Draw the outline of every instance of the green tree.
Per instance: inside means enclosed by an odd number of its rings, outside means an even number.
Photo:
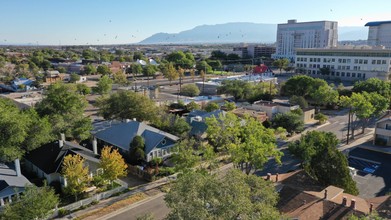
[[[158,116],[158,109],[155,103],[149,98],[137,93],[130,91],[121,91],[112,94],[106,97],[103,96],[97,99],[96,106],[99,108],[98,113],[106,119],[110,120],[113,119],[118,119],[122,120],[127,119],[131,119],[135,118],[140,121],[148,121],[157,124]]]
[[[44,219],[48,218],[52,211],[59,203],[59,197],[55,193],[53,189],[48,186],[38,187],[31,185],[32,186],[27,186],[25,190],[18,201],[14,201],[6,206],[3,212],[0,216],[1,219],[19,219],[23,220],[34,219]]]
[[[76,85],[77,89],[77,90],[79,93],[79,94],[83,95],[87,95],[91,93],[91,88],[86,85],[86,84],[81,83]]]
[[[83,70],[83,74],[88,75],[92,75],[96,73],[97,71],[96,67],[90,64],[86,64],[88,65],[85,65]]]
[[[196,103],[197,102],[192,101],[186,105],[186,109],[189,111],[196,110],[200,110],[201,108],[201,106]]]
[[[282,94],[290,96],[294,95],[298,96],[302,96],[306,98],[310,96],[310,94],[321,86],[323,86],[328,85],[326,81],[322,79],[316,79],[309,76],[303,75],[297,75],[288,79],[282,88]]]
[[[164,113],[161,117],[160,115],[160,120],[158,125],[155,126],[159,128],[159,129],[175,135],[180,137],[184,137],[188,135],[188,133],[191,129],[189,124],[187,123],[185,119],[173,114],[168,114]]]
[[[212,112],[216,110],[219,110],[220,108],[218,104],[214,102],[209,102],[205,107],[205,111],[210,112]]]
[[[103,75],[99,80],[97,84],[96,91],[98,93],[102,95],[110,93],[111,89],[112,91],[112,86],[113,80],[107,75]]]
[[[289,64],[289,60],[285,58],[284,59],[280,59],[273,61],[273,66],[275,66],[279,69],[280,73],[282,69],[286,68]]]
[[[177,79],[179,77],[178,73],[175,68],[173,64],[172,63],[168,63],[168,64],[162,66],[162,72],[165,78],[166,77],[170,82],[170,86],[172,82],[172,81]]]
[[[318,107],[323,104],[324,105],[326,105],[336,103],[338,102],[339,95],[337,90],[333,89],[331,86],[327,85],[323,85],[318,88],[310,95],[312,99],[316,104]]]
[[[143,69],[141,65],[139,64],[132,64],[131,66],[131,70],[133,74],[138,74],[142,73]]]
[[[165,59],[169,62],[174,63],[176,68],[180,66],[180,67],[188,69],[192,68],[194,66],[195,62],[194,55],[193,57],[192,53],[188,52],[185,53],[181,51],[175,51],[167,55]]]
[[[233,145],[237,145],[239,143],[240,127],[240,119],[234,114],[229,112],[224,115],[220,114],[218,118],[212,117],[206,119],[207,130],[206,130],[208,142],[214,147],[215,151],[223,151],[227,152]]]
[[[20,158],[27,152],[37,148],[44,144],[53,140],[52,130],[47,117],[39,117],[34,109],[30,109],[25,111],[21,111],[16,107],[14,103],[7,99],[0,99],[0,157],[2,161],[11,161],[15,159]]]
[[[290,97],[289,102],[292,105],[299,105],[301,109],[309,108],[308,107],[308,103],[303,96],[296,96],[294,95]]]
[[[271,183],[253,175],[246,175],[237,170],[231,170],[223,178],[219,178],[215,175],[205,174],[207,173],[190,172],[182,175],[178,179],[172,186],[170,191],[165,197],[166,204],[171,210],[167,219],[186,219],[190,220],[203,219],[280,219],[281,217],[275,206],[278,200],[278,197]]]
[[[184,85],[181,90],[181,95],[189,96],[191,97],[198,96],[200,93],[200,91],[198,87],[194,84],[186,84],[188,85]]]
[[[110,75],[111,73],[111,71],[108,66],[104,65],[101,65],[97,67],[97,73],[103,75]]]
[[[275,158],[278,163],[281,163],[280,158],[282,153],[277,149],[276,140],[274,130],[265,128],[260,122],[251,117],[245,117],[245,121],[244,125],[240,127],[240,134],[239,136],[240,140],[239,144],[232,144],[229,150],[233,162],[241,167],[241,169],[245,171],[248,176],[251,171],[255,171],[261,169],[266,162],[271,158]]]
[[[103,169],[103,178],[112,182],[120,177],[126,176],[127,172],[127,165],[124,160],[120,153],[119,154],[118,149],[112,149],[112,147],[106,146],[102,149],[101,154],[100,162],[99,166]]]
[[[88,166],[85,166],[85,159],[78,154],[72,155],[70,154],[65,157],[62,163],[62,173],[65,179],[67,184],[64,190],[66,193],[75,196],[76,201],[78,197],[85,189],[89,180],[89,173]]]
[[[252,89],[251,85],[247,82],[239,80],[224,80],[221,85],[218,89],[218,93],[223,94],[228,94],[233,96],[235,100],[236,101],[242,99],[246,99],[252,96]]]
[[[235,102],[231,102],[225,101],[224,107],[226,108],[226,111],[231,111],[235,109],[236,109],[236,105]]]
[[[71,73],[70,76],[70,80],[68,80],[72,83],[75,83],[79,81],[81,77],[79,77],[81,76],[75,73]]]
[[[390,99],[391,97],[391,85],[389,82],[382,80],[378,78],[370,78],[364,81],[359,81],[355,83],[352,89],[352,92],[359,93],[365,92],[370,93],[374,92],[378,93],[388,99]]]
[[[319,121],[317,122],[320,124],[324,124],[328,119],[329,118],[325,115],[321,113],[319,113],[315,115],[314,119]]]
[[[128,81],[126,76],[124,72],[123,74],[123,71],[118,71],[113,74],[113,79],[114,83],[121,84],[119,85],[124,85],[128,84]]]
[[[304,129],[304,123],[300,115],[290,112],[284,114],[283,113],[279,113],[274,116],[272,120],[272,127],[276,129],[279,127],[286,129],[286,131],[290,134],[302,132]]]
[[[351,97],[343,96],[340,97],[340,102],[342,106],[350,108],[355,118],[355,122],[351,124],[352,132],[352,138],[354,138],[354,132],[358,125],[358,120],[362,120],[362,132],[364,133],[366,127],[370,119],[377,117],[383,113],[387,109],[389,105],[389,100],[379,94],[374,92],[370,93],[365,92],[359,93],[352,93]]]
[[[337,148],[339,141],[333,133],[327,132],[312,131],[300,137],[300,141],[289,144],[289,150],[295,155],[301,159],[304,169],[310,176],[324,185],[332,185],[343,188],[345,192],[354,195],[358,195],[358,190],[355,183],[350,174],[348,167],[348,163],[347,159]]]
[[[45,96],[41,102],[36,104],[36,109],[41,117],[47,116],[52,126],[54,134],[65,133],[66,136],[75,139],[82,140],[86,139],[90,136],[90,132],[92,128],[91,119],[83,115],[87,104],[85,97],[78,92],[75,84],[54,83],[49,86],[45,93]]]
[[[144,149],[145,147],[145,143],[143,137],[136,135],[130,144],[129,158],[131,163],[134,164],[140,164],[145,158],[146,157]]]
[[[201,69],[203,71],[207,74],[207,73],[211,73],[212,71],[212,67],[205,61],[201,61],[197,63],[196,68],[200,73]]]

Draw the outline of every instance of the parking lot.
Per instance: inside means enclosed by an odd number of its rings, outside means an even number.
[[[357,174],[353,178],[356,182],[360,192],[360,196],[364,198],[373,198],[373,197],[386,195],[387,193],[391,192],[391,155],[360,148],[359,147],[354,149],[349,152],[349,166],[354,168],[357,170]]]

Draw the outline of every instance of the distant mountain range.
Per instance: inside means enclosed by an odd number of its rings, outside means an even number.
[[[275,24],[265,24],[245,22],[238,22],[236,23],[231,23],[211,25],[204,25],[198,26],[190,30],[183,31],[178,33],[157,33],[139,42],[139,44],[187,44],[210,43],[274,43],[276,39],[277,25]],[[368,31],[366,27],[339,27],[338,31],[339,33],[339,41],[343,41],[366,40]]]

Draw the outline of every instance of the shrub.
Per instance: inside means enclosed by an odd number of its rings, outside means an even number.
[[[58,210],[58,216],[61,217],[68,215],[70,212],[70,211],[62,208]]]
[[[319,121],[317,122],[320,124],[324,124],[328,119],[329,118],[325,115],[321,113],[319,113],[315,115],[314,119]]]
[[[181,90],[181,95],[189,96],[191,97],[198,96],[200,93],[200,91],[198,87],[194,84],[187,84],[189,85],[184,85]]]

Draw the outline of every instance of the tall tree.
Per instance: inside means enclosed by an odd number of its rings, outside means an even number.
[[[112,84],[113,82],[111,78],[110,79],[108,75],[103,75],[99,80],[97,84],[96,91],[97,92],[102,95],[107,94],[112,90]]]
[[[119,154],[118,149],[112,149],[112,147],[106,146],[102,149],[100,161],[100,166],[103,170],[103,178],[108,180],[111,182],[115,180],[120,177],[126,176],[127,172],[127,165],[124,160],[120,153]]]
[[[301,115],[296,114],[292,112],[290,112],[283,114],[284,113],[279,113],[274,116],[272,120],[272,127],[276,129],[280,127],[284,128],[290,134],[302,132],[304,129],[304,123],[302,119],[301,120]]]
[[[354,181],[351,176],[349,171],[347,158],[338,150],[337,146],[339,142],[335,135],[329,132],[310,131],[305,135],[301,136],[300,141],[289,144],[289,150],[295,155],[302,159],[304,170],[313,178],[325,185],[332,185],[343,188],[348,193],[354,195],[358,195],[358,190]]]
[[[206,118],[207,130],[206,130],[208,142],[213,146],[216,151],[227,151],[235,145],[239,144],[240,124],[240,119],[234,114],[229,112],[224,115],[220,114],[217,118],[213,117],[209,118]]]
[[[135,118],[140,121],[148,121],[154,123],[158,120],[158,109],[155,103],[149,98],[137,93],[130,91],[121,91],[112,94],[106,97],[103,96],[97,99],[96,106],[99,107],[98,113],[106,119],[131,119]]]
[[[134,164],[138,164],[145,160],[145,152],[144,150],[145,146],[145,142],[142,136],[136,135],[130,144],[130,148],[129,157],[131,163]]]
[[[118,71],[113,74],[113,79],[114,83],[116,83],[122,85],[126,85],[128,82],[127,78],[124,72],[122,71]]]
[[[218,178],[217,176],[203,173],[191,172],[181,175],[171,188],[170,192],[166,195],[165,200],[171,211],[166,219],[187,219],[191,220],[200,219],[280,219],[281,217],[275,207],[277,203],[277,195],[271,183],[253,175],[248,176],[237,170],[230,170],[227,175],[222,178]]]
[[[285,58],[283,59],[278,59],[273,62],[273,66],[279,67],[278,68],[281,73],[281,70],[285,68],[289,65],[289,60]]]
[[[247,82],[239,80],[224,80],[221,85],[218,89],[218,92],[222,94],[228,94],[233,96],[235,100],[245,99],[250,98],[253,92],[251,85]]]
[[[326,105],[336,103],[338,102],[339,95],[337,90],[333,89],[331,86],[327,85],[323,85],[318,88],[310,95],[318,107],[323,104],[324,105]]]
[[[388,99],[390,99],[391,97],[391,85],[389,82],[382,80],[378,78],[370,78],[364,81],[359,81],[355,83],[352,89],[353,92],[360,93],[364,92],[370,93],[374,92],[378,93]]]
[[[73,84],[68,84],[56,83],[49,86],[42,101],[36,105],[36,109],[40,116],[47,116],[52,126],[54,134],[64,133],[67,137],[75,139],[83,140],[89,137],[92,128],[91,119],[83,115],[87,104],[87,102],[84,96],[79,94],[75,85]]]
[[[25,153],[39,147],[43,144],[50,142],[54,139],[52,132],[52,130],[47,117],[39,117],[35,110],[31,109],[24,111],[20,111],[13,102],[7,99],[1,99],[0,100],[0,160],[5,161],[11,161],[17,158],[21,158]]]
[[[289,96],[295,95],[298,96],[302,96],[306,98],[309,97],[312,92],[321,86],[323,86],[328,85],[326,81],[322,79],[316,79],[309,76],[303,75],[298,75],[290,78],[285,83],[282,88],[282,93]]]
[[[101,65],[97,67],[97,73],[103,75],[110,75],[111,73],[111,71],[109,67],[105,65]]]
[[[85,189],[89,180],[89,171],[87,166],[85,166],[85,159],[78,154],[72,155],[70,154],[65,157],[62,164],[62,173],[67,182],[67,186],[64,188],[65,192],[71,195],[75,196],[76,201],[78,197]]]
[[[91,75],[96,73],[97,71],[96,67],[90,64],[86,64],[88,65],[85,65],[83,70],[83,74],[87,75]]]
[[[173,64],[171,63],[167,63],[166,65],[162,66],[162,71],[164,76],[170,81],[170,86],[172,82],[172,81],[177,79],[179,77],[178,73],[175,68]]]
[[[266,162],[271,158],[277,159],[275,160],[280,163],[280,158],[282,154],[277,148],[275,135],[273,129],[268,129],[263,126],[260,122],[251,117],[245,117],[244,123],[240,128],[240,143],[236,145],[231,145],[231,148],[229,150],[233,161],[241,167],[249,175],[251,171],[255,171],[261,169]]]
[[[31,185],[32,186],[27,186],[25,190],[18,201],[14,201],[6,206],[3,212],[0,216],[1,219],[19,219],[23,220],[32,219],[46,219],[51,213],[54,208],[58,205],[59,201],[59,197],[55,193],[53,189],[48,186],[38,187]]]

